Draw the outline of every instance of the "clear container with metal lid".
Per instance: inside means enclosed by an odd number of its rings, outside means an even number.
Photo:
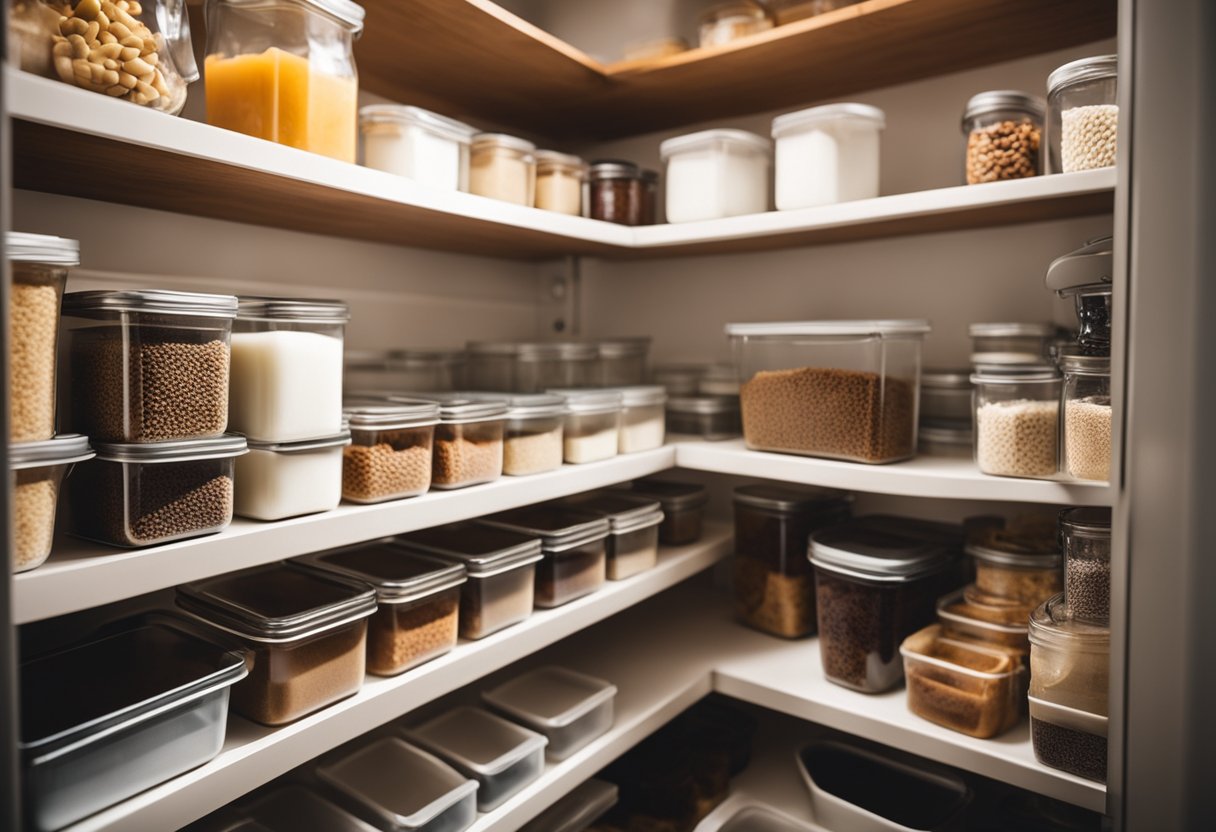
[[[64,348],[60,350],[61,386],[60,412],[72,430],[104,442],[156,442],[217,436],[227,429],[231,356],[230,337],[239,302],[235,296],[156,290],[74,292],[63,297]]]
[[[293,563],[329,574],[336,574],[372,585],[376,589],[377,612],[368,619],[367,646],[367,671],[375,675],[392,676],[431,660],[450,651],[456,645],[458,629],[458,611],[461,588],[467,579],[464,565],[427,555],[403,551],[391,538],[297,558]]]
[[[410,179],[426,187],[452,191],[467,190],[471,139],[478,130],[462,122],[419,107],[390,104],[374,104],[361,107],[359,111],[359,124],[362,137],[363,165]]]
[[[629,226],[642,225],[641,170],[634,163],[622,160],[595,160],[589,166],[587,175],[588,189],[587,215],[593,219]]]
[[[559,606],[598,590],[606,580],[606,548],[612,525],[607,518],[555,504],[547,503],[496,514],[480,519],[479,523],[539,538],[544,558],[536,567],[535,604],[539,607],[550,608]]]
[[[576,216],[582,215],[583,186],[588,166],[577,156],[550,150],[539,150],[535,153],[536,163],[536,182],[534,202],[536,208]]]
[[[12,572],[22,572],[42,565],[51,552],[60,490],[63,480],[75,464],[94,458],[86,436],[67,434],[43,441],[9,445],[8,455],[12,486],[12,510],[11,566]]]
[[[520,533],[470,522],[465,522],[429,528],[399,536],[394,541],[404,549],[428,554],[464,565],[468,579],[461,589],[459,618],[460,636],[469,639],[479,639],[524,620],[530,616],[534,605],[534,581],[536,565],[543,557],[541,540],[537,535]]]
[[[1035,606],[1062,590],[1063,559],[1057,529],[1057,516],[1052,513],[1027,513],[1001,521],[980,524],[969,530],[965,551],[974,560],[977,589],[982,593]]]
[[[596,383],[597,346],[591,342],[567,341],[532,342],[498,342],[477,341],[468,343],[469,363],[469,385],[471,389],[494,392],[537,393],[544,392],[550,388],[570,388],[585,387]]]
[[[69,531],[78,536],[121,547],[141,547],[218,532],[227,527],[232,519],[234,503],[233,483],[235,458],[247,452],[246,439],[240,435],[229,434],[213,438],[137,444],[92,442],[96,458],[78,469],[69,481],[70,506]]]
[[[957,423],[951,422],[943,423],[922,421],[918,429],[918,451],[929,456],[950,457],[971,457],[974,445],[974,435],[970,423]]]
[[[610,528],[606,543],[607,564],[606,568],[608,580],[621,580],[655,567],[658,557],[659,527],[663,520],[664,514],[658,501],[638,496],[628,496],[619,492],[603,491],[584,494],[565,499],[562,503],[575,509],[609,519]]]
[[[977,94],[968,101],[962,117],[962,131],[966,138],[965,165],[965,182],[972,184],[1032,177],[1043,173],[1041,150],[1046,105],[1042,98],[1014,90],[997,90]]]
[[[1093,481],[1109,481],[1112,458],[1112,434],[1111,361],[1108,356],[1064,354],[1060,362],[1064,378],[1062,399],[1063,415],[1062,459],[1064,472],[1075,479]]]
[[[285,562],[253,568],[176,587],[176,605],[207,625],[237,638],[253,655],[250,675],[232,690],[232,706],[240,715],[266,725],[282,725],[356,693],[363,684],[367,620],[377,610],[375,589],[368,584],[335,575],[322,575]]]
[[[1073,61],[1056,69],[1048,76],[1047,87],[1051,165],[1053,172],[1072,172],[1112,166],[1116,163],[1119,114],[1117,84],[1118,60],[1116,55],[1101,55]]]
[[[1041,365],[1048,358],[1048,348],[1058,333],[1054,324],[1046,323],[987,322],[970,324],[969,331],[972,342],[971,365]]]
[[[565,420],[563,441],[565,462],[575,464],[601,461],[615,456],[619,453],[623,403],[622,393],[612,390],[554,389],[548,391],[565,397],[567,409]]]
[[[843,102],[817,106],[781,115],[772,120],[771,134],[776,144],[775,199],[778,210],[791,210],[877,197],[879,193],[881,134],[886,125],[885,113],[877,107],[855,102]]]
[[[669,396],[691,396],[696,395],[698,382],[706,373],[711,365],[705,364],[668,364],[653,366],[648,382],[664,386]],[[733,365],[731,371],[731,376],[735,377]]]
[[[1078,321],[1078,342],[1082,353],[1088,355],[1109,355],[1111,342],[1113,279],[1113,237],[1103,236],[1088,241],[1081,248],[1055,259],[1048,267],[1045,280],[1046,286],[1062,298],[1073,297]]]
[[[432,477],[432,447],[440,409],[437,403],[428,401],[392,402],[351,402],[344,411],[350,427],[352,443],[344,449],[342,472],[342,497],[358,503],[373,503],[423,494],[430,488]]]
[[[880,693],[897,685],[904,676],[898,646],[911,634],[934,621],[936,600],[962,582],[959,560],[962,538],[960,527],[902,517],[871,515],[816,531],[810,537],[809,556],[815,572],[820,657],[828,680],[865,693]]]
[[[732,129],[712,129],[667,139],[660,146],[660,156],[666,167],[666,217],[670,224],[766,212],[769,207],[772,144],[768,139],[747,131]]]
[[[237,515],[259,520],[275,520],[332,510],[340,503],[342,496],[344,449],[352,443],[349,429],[336,434],[315,439],[291,442],[267,442],[248,440],[248,453],[237,458],[235,469],[236,482],[234,511]]]
[[[504,430],[509,407],[506,398],[480,398],[461,393],[420,393],[418,398],[436,401],[439,405],[439,423],[435,426],[431,480],[432,487],[440,489],[454,489],[496,480],[502,475],[504,460]],[[398,401],[410,401],[403,398],[394,398]]]
[[[344,354],[344,389],[349,398],[364,394],[396,394],[429,391],[449,392],[463,388],[467,356],[464,350],[442,350],[409,349],[405,350],[346,350]]]
[[[1108,507],[1079,507],[1062,511],[1059,517],[1060,532],[1064,553],[1064,585],[1067,604],[1074,619],[1104,624],[1109,618],[1110,592],[1112,514]]]
[[[509,395],[468,393],[471,398],[493,398],[507,403],[503,445],[503,474],[510,476],[523,476],[555,470],[563,464],[563,426],[566,409],[564,397],[548,394],[527,394]]]
[[[1053,478],[1059,466],[1059,415],[1062,380],[1055,368],[1048,365],[1012,367],[1000,365],[973,374],[975,419],[974,428],[976,462],[981,472],[992,475],[1028,478]]]
[[[526,206],[533,206],[536,181],[536,145],[518,137],[496,133],[479,133],[472,138],[470,154],[469,192],[475,194]]]
[[[659,542],[665,545],[685,545],[696,542],[702,536],[705,508],[709,500],[708,488],[701,484],[648,477],[628,484],[624,487],[627,491],[641,497],[658,501],[663,513],[663,520],[659,527]]]
[[[673,396],[666,401],[666,432],[671,434],[696,436],[707,441],[719,441],[739,437],[742,433],[739,397],[707,396],[688,396]]]
[[[922,425],[930,422],[939,423],[955,422],[970,425],[972,397],[971,368],[959,368],[957,369],[925,369],[921,375],[919,418]]]
[[[615,388],[621,395],[622,408],[619,432],[618,453],[626,454],[649,450],[662,446],[665,439],[665,405],[668,395],[663,387],[656,385],[639,385]]]
[[[646,384],[647,361],[652,339],[648,337],[629,337],[625,338],[602,339],[597,342],[599,369],[598,386],[613,387],[635,386]]]
[[[612,727],[616,686],[608,682],[567,668],[549,665],[535,668],[482,693],[482,700],[492,709],[529,729],[545,735],[548,740],[546,755],[550,761],[562,761]]]
[[[230,830],[226,827],[206,832],[273,832],[280,829],[299,829],[316,828],[331,832],[376,832],[377,828],[366,823],[317,794],[313,788],[289,780],[285,782],[275,781],[269,786],[241,799],[237,804],[237,812],[258,825],[250,830],[241,825]]]
[[[54,436],[56,427],[56,354],[60,322],[60,305],[69,269],[79,265],[79,243],[71,239],[19,232],[7,232],[5,236],[5,255],[9,263],[11,278],[8,303],[9,442],[32,442],[49,440]]]

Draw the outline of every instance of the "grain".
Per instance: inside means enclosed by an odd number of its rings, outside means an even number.
[[[988,474],[1018,477],[1049,477],[1056,473],[1058,465],[1058,403],[1054,401],[1023,400],[986,402],[977,409],[976,423],[977,439],[977,462],[981,471]]]
[[[490,438],[483,439],[472,437],[469,432],[462,431],[460,426],[438,425],[436,429],[434,445],[432,483],[439,487],[459,487],[497,479],[502,473],[504,457],[502,434]]]
[[[14,472],[15,481],[12,500],[13,522],[12,539],[13,543],[12,570],[18,572],[33,568],[43,563],[51,551],[58,490],[58,474],[54,467],[21,469]]]
[[[1030,177],[1038,174],[1040,162],[1041,131],[1038,126],[1028,121],[1005,120],[969,131],[966,154],[967,184],[972,184]]]
[[[459,588],[453,588],[416,603],[391,604],[381,603],[377,611],[369,618],[367,648],[367,670],[374,674],[387,676],[397,674],[430,660],[451,650],[456,645],[458,625]]]
[[[430,487],[432,468],[431,449],[425,443],[402,447],[390,441],[382,441],[372,445],[349,445],[344,450],[342,474],[342,494],[345,499],[361,503],[370,503],[423,493]]]
[[[563,454],[562,429],[560,425],[552,430],[534,433],[520,433],[506,437],[503,447],[503,473],[512,476],[528,475],[553,470],[561,466]]]
[[[1052,724],[1033,717],[1030,720],[1033,749],[1037,760],[1044,765],[1100,782],[1106,782],[1107,756],[1107,738]]]
[[[1094,559],[1070,557],[1065,570],[1065,584],[1066,602],[1075,617],[1086,621],[1105,622],[1109,617],[1110,591],[1110,559]]]
[[[52,438],[55,431],[55,373],[56,347],[59,318],[59,292],[57,286],[14,280],[9,297],[9,360],[10,442],[44,441]],[[20,264],[13,264],[14,271]]]
[[[741,387],[741,403],[745,438],[749,447],[871,462],[886,462],[906,458],[913,454],[915,400],[913,386],[904,381],[868,372],[807,367],[799,369],[759,372]]]
[[[1087,398],[1067,401],[1065,405],[1064,443],[1067,472],[1076,479],[1106,481],[1110,478],[1112,410],[1109,397],[1095,396]]]
[[[1063,111],[1061,115],[1061,160],[1064,173],[1113,166],[1116,160],[1118,116],[1119,110],[1117,105],[1104,104],[1075,107]]]
[[[764,564],[753,558],[737,556],[735,560],[734,590],[736,618],[761,631],[788,638],[796,638],[814,634],[816,625],[815,590],[813,574],[786,575],[766,568]]]

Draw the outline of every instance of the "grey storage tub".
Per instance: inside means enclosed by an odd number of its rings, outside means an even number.
[[[550,760],[562,761],[608,730],[613,724],[616,687],[606,681],[556,666],[545,666],[527,672],[491,690],[483,692],[482,699],[492,708],[512,720],[548,737],[547,755]]]

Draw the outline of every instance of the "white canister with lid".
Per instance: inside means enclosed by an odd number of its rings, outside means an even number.
[[[769,176],[772,154],[770,142],[766,138],[742,130],[713,129],[668,139],[660,145],[660,155],[666,166],[666,214],[669,222],[678,223],[765,212],[768,208]]]
[[[476,129],[458,121],[418,107],[387,104],[367,105],[360,109],[360,128],[363,138],[363,162],[365,166],[409,178],[425,186],[449,190],[467,190],[469,146]]]
[[[473,137],[470,154],[469,191],[475,194],[530,207],[534,200],[536,166],[535,145],[525,140],[505,134],[483,133]]]
[[[879,193],[880,134],[885,125],[885,115],[881,109],[860,103],[836,103],[785,114],[774,119],[771,133],[776,143],[775,201],[778,210],[788,210],[876,197]]]

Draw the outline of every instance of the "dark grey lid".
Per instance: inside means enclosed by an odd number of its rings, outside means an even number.
[[[976,94],[968,101],[963,114],[963,122],[981,115],[1010,110],[1024,112],[1041,122],[1044,116],[1046,105],[1042,98],[1024,92],[1013,90],[996,90]]]
[[[1045,281],[1046,287],[1064,296],[1079,294],[1103,294],[1112,292],[1113,270],[1113,238],[1109,235],[1088,240],[1081,248],[1053,260],[1047,270]]]
[[[10,231],[5,234],[5,257],[12,262],[26,262],[62,266],[79,266],[79,242],[73,239],[23,232]]]
[[[664,512],[669,513],[699,508],[707,503],[709,496],[707,487],[696,483],[680,482],[649,478],[645,478],[630,483],[627,487],[629,491],[640,496],[658,500]]]
[[[1109,507],[1078,507],[1064,510],[1060,513],[1059,520],[1062,534],[1098,538],[1107,538],[1111,537],[1112,513]]]
[[[85,461],[95,456],[86,436],[78,434],[60,434],[49,440],[9,445],[9,465],[11,470],[18,470],[68,464]]]
[[[147,290],[100,290],[66,293],[63,298],[63,313],[68,314],[84,314],[92,312],[145,312],[223,318],[235,318],[238,307],[237,296],[151,289]]]
[[[544,553],[557,554],[587,543],[607,537],[610,532],[610,521],[605,517],[551,503],[530,506],[496,514],[480,519],[478,523],[540,537]]]
[[[810,559],[815,566],[831,571],[871,580],[888,581],[905,581],[938,571],[956,559],[962,543],[961,527],[886,515],[870,515],[841,523],[813,533],[810,542]]]
[[[734,504],[784,513],[813,513],[836,510],[847,507],[853,502],[853,496],[849,493],[831,489],[811,486],[785,485],[763,483],[739,487],[734,490]]]
[[[304,556],[292,562],[302,566],[364,582],[375,587],[378,601],[382,603],[401,603],[419,600],[462,584],[466,581],[465,565],[431,556],[406,551],[390,538],[382,540]]]
[[[273,320],[327,323],[346,323],[350,317],[349,307],[345,302],[338,300],[322,300],[282,298],[255,296],[239,296],[237,318],[241,320]]]
[[[93,442],[93,447],[99,460],[130,463],[168,463],[225,458],[239,456],[247,452],[247,443],[245,437],[238,434],[228,433],[217,437],[148,443],[127,443]]]
[[[422,552],[464,564],[470,577],[488,577],[539,561],[543,557],[541,539],[537,536],[466,521],[421,530],[401,535],[394,539],[396,544],[411,551]]]

